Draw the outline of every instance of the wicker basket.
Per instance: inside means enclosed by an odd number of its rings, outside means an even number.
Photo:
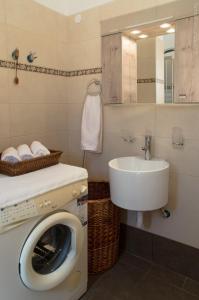
[[[54,165],[58,164],[60,157],[62,153],[63,152],[59,151],[50,150],[50,155],[48,155],[20,162],[13,164],[3,161],[0,160],[0,173],[10,176],[16,176],[31,172],[48,167]]]
[[[116,262],[118,258],[119,250],[119,243],[120,221],[120,209],[115,206],[110,200],[110,196],[109,185],[107,182],[89,182],[88,205],[88,269],[90,274],[101,272],[106,270],[113,266]]]

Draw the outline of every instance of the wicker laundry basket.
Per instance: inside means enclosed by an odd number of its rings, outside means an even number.
[[[114,265],[118,258],[119,250],[120,217],[120,209],[113,204],[110,200],[110,195],[109,184],[106,182],[89,182],[88,203],[88,270],[90,274],[92,274],[104,271],[108,269]]]

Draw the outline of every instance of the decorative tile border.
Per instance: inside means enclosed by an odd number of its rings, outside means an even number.
[[[156,78],[145,78],[143,79],[138,79],[137,82],[138,84],[145,83],[157,83],[164,84],[164,80]]]
[[[67,72],[69,73],[68,77],[79,76],[88,75],[97,74],[101,74],[102,72],[102,68],[100,67],[98,68],[87,69],[81,70],[71,71]]]
[[[39,73],[56,76],[69,77],[81,76],[97,74],[101,74],[102,72],[102,67],[99,67],[87,69],[77,70],[71,71],[67,71],[56,69],[38,66],[26,64],[19,63],[18,66],[18,70],[30,72]],[[138,79],[137,82],[138,84],[155,83],[159,83],[164,84],[164,80],[156,78],[145,78],[143,79]],[[11,61],[0,60],[0,68],[16,69],[15,68],[15,62]]]
[[[37,66],[33,65],[23,64],[19,63],[18,66],[18,70],[20,70],[30,72],[40,73],[44,74],[57,76],[70,77],[87,75],[98,74],[102,73],[102,68],[100,67],[88,69],[79,70],[71,71],[67,71],[56,69],[44,67]],[[16,68],[15,62],[11,61],[0,60],[0,68],[15,69],[15,66]]]

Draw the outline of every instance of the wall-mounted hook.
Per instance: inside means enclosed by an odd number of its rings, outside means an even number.
[[[14,82],[17,86],[19,84],[19,80],[17,72],[18,72],[18,67],[19,53],[19,49],[17,48],[12,52],[12,56],[13,60],[17,61],[15,63],[15,75]]]
[[[37,59],[36,53],[34,52],[30,52],[28,56],[27,55],[27,59],[29,63],[33,63],[35,59]]]
[[[17,48],[12,52],[12,56],[13,60],[18,61],[19,57],[19,49]]]

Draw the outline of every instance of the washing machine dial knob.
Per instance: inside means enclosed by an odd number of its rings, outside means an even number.
[[[72,196],[75,197],[77,197],[78,196],[78,192],[75,190],[72,191]]]
[[[86,193],[88,188],[87,187],[86,185],[82,185],[80,191],[81,195],[82,194]]]

